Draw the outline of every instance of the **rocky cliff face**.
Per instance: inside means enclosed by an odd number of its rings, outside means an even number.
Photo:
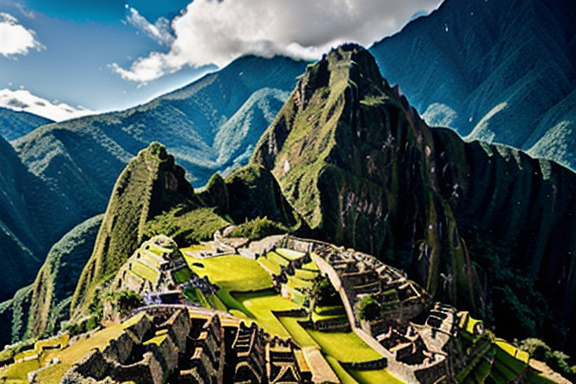
[[[372,56],[361,47],[350,45],[334,50],[318,64],[308,69],[274,123],[263,136],[254,154],[253,161],[264,165],[276,176],[289,200],[319,235],[335,243],[344,244],[375,254],[394,259],[404,267],[417,271],[424,286],[430,293],[441,295],[446,287],[442,285],[440,274],[453,275],[455,282],[445,292],[453,301],[475,306],[477,301],[473,292],[474,274],[459,236],[457,226],[450,205],[440,196],[434,154],[433,134],[407,103],[381,76]]]
[[[507,316],[517,316],[524,325],[511,331],[513,336],[542,335],[555,325],[573,324],[576,317],[571,298],[574,293],[576,259],[572,255],[576,251],[573,237],[575,221],[572,216],[576,195],[576,177],[572,172],[548,161],[535,160],[511,148],[474,142],[467,144],[450,131],[429,128],[396,89],[390,88],[379,72],[374,60],[368,52],[358,46],[345,46],[331,52],[315,66],[309,67],[275,121],[260,140],[252,160],[270,169],[278,179],[287,198],[301,214],[317,235],[330,241],[366,251],[415,273],[422,285],[434,296],[473,310],[504,328]]]

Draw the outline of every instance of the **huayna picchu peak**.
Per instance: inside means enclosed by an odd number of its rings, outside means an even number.
[[[575,174],[551,161],[534,159],[513,148],[476,142],[466,143],[450,130],[427,127],[396,87],[391,88],[381,76],[370,53],[358,46],[349,45],[334,50],[303,75],[290,98],[257,146],[252,161],[263,164],[277,177],[288,199],[320,238],[368,252],[408,270],[433,295],[469,309],[498,324],[516,337],[546,335],[567,348],[565,335],[573,335],[576,312],[573,302],[576,286],[576,241],[572,235],[576,229],[573,213],[576,202],[576,179]],[[511,315],[521,320],[520,325],[506,325]]]
[[[130,161],[115,183],[92,253],[78,279],[73,296],[53,298],[42,290],[42,273],[23,295],[26,305],[11,312],[33,308],[60,313],[70,305],[70,317],[58,315],[47,326],[28,321],[25,338],[42,330],[53,338],[19,342],[2,351],[0,374],[9,382],[24,380],[39,383],[415,383],[562,383],[573,378],[568,358],[551,348],[574,352],[576,307],[572,298],[576,295],[576,220],[571,216],[576,208],[576,174],[552,161],[535,159],[509,146],[463,141],[453,130],[429,127],[398,89],[383,78],[372,54],[357,44],[347,44],[334,49],[306,68],[282,108],[256,145],[249,164],[224,175],[214,174],[205,187],[194,189],[172,155],[160,143],[152,143]],[[66,252],[61,253],[59,273],[66,274]],[[77,231],[87,234],[98,218]],[[63,330],[56,336],[56,324]]]

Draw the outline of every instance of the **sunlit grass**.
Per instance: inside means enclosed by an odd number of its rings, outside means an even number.
[[[380,359],[381,355],[375,351],[359,337],[353,332],[324,332],[312,330],[307,330],[311,337],[322,347],[322,351],[342,362],[362,362]]]
[[[256,291],[267,289],[272,287],[272,281],[271,277],[256,261],[237,255],[226,255],[209,258],[198,259],[187,257],[190,268],[201,277],[208,276],[212,283],[227,291],[243,292]]]
[[[235,293],[234,296],[236,300],[244,305],[254,317],[259,325],[272,335],[277,335],[284,338],[292,336],[290,334],[275,315],[274,315],[271,310],[280,311],[295,309],[300,307],[289,300],[283,298],[271,290],[267,291],[247,293]]]

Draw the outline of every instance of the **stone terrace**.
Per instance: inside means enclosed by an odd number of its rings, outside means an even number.
[[[277,337],[272,338],[254,323],[248,325],[236,318],[222,312],[179,305],[155,305],[141,308],[135,316],[127,321],[128,325],[121,335],[114,339],[102,350],[94,349],[66,373],[61,382],[87,383],[132,381],[139,384],[161,384],[166,382],[223,384],[228,383],[313,383],[311,370],[302,356],[302,350],[289,340],[284,340]]]

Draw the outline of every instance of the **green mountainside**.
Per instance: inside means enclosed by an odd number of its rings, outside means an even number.
[[[0,136],[4,138],[5,140],[10,141],[14,140],[30,132],[36,128],[42,125],[48,124],[53,122],[52,120],[30,113],[22,111],[15,111],[4,107],[0,107]]]
[[[29,338],[34,338],[52,334],[59,330],[60,320],[68,318],[69,306],[74,289],[81,272],[91,254],[102,219],[101,215],[90,219],[78,225],[63,237],[51,248],[45,261],[32,284],[18,291],[11,300],[0,304],[0,343],[6,344]]]
[[[71,305],[72,313],[83,316],[95,297],[97,287],[115,275],[120,268],[145,239],[161,234],[172,236],[181,244],[188,244],[212,238],[214,232],[234,224],[238,224],[237,231],[253,231],[258,234],[280,233],[302,229],[300,219],[282,195],[276,180],[265,168],[254,165],[246,166],[235,171],[225,181],[217,173],[212,177],[204,191],[196,195],[191,185],[184,177],[184,169],[174,163],[174,157],[168,154],[162,145],[153,143],[128,164],[117,181],[101,225],[93,252],[79,278]]]
[[[45,125],[13,142],[16,151],[0,137],[0,239],[0,249],[5,257],[0,258],[0,301],[9,299],[18,288],[31,283],[52,245],[79,223],[104,211],[116,178],[131,158],[152,141],[161,138],[179,158],[200,185],[206,182],[215,170],[230,172],[248,161],[254,144],[280,108],[305,64],[285,58],[266,59],[245,56],[218,72],[208,75],[187,87],[130,110]],[[8,120],[0,125],[8,129],[17,117],[28,116],[8,110],[0,110]]]
[[[77,285],[71,305],[73,310],[80,306],[93,297],[95,287],[113,275],[134,251],[144,238],[144,228],[147,221],[155,216],[180,204],[191,205],[199,204],[192,187],[185,179],[185,169],[175,165],[173,156],[167,154],[165,147],[157,143],[153,143],[128,164],[117,181],[101,225],[93,252],[85,266]]]
[[[252,161],[265,166],[277,177],[288,200],[320,238],[377,255],[380,259],[409,271],[434,296],[470,310],[509,332],[508,337],[544,336],[565,348],[571,347],[566,341],[573,338],[576,313],[573,301],[576,287],[576,244],[573,238],[576,223],[572,215],[576,201],[576,175],[551,161],[536,160],[512,148],[475,142],[467,144],[447,129],[429,129],[403,97],[382,78],[371,54],[358,46],[345,46],[332,52],[315,66],[309,67],[275,121],[264,134],[255,151]],[[518,319],[520,324],[510,325],[510,317]]]
[[[402,268],[436,300],[447,302],[484,319],[488,325],[507,338],[541,337],[554,347],[572,352],[576,318],[576,308],[572,299],[576,294],[575,221],[572,215],[576,206],[576,174],[553,162],[535,159],[513,148],[474,141],[467,144],[452,130],[428,127],[396,87],[392,88],[382,76],[374,58],[364,48],[351,44],[333,50],[316,64],[307,67],[289,98],[256,146],[249,164],[224,177],[214,173],[203,190],[195,191],[185,176],[185,171],[163,145],[154,142],[130,161],[116,182],[100,226],[97,218],[72,231],[54,250],[33,285],[19,290],[12,300],[0,304],[3,331],[10,332],[12,341],[52,332],[70,307],[73,322],[82,322],[99,307],[100,293],[145,240],[161,234],[173,237],[180,247],[222,236],[257,238],[286,232],[322,240],[372,254],[385,263]],[[75,144],[74,131],[54,129],[36,138],[56,137]],[[249,117],[227,127],[232,132],[252,130],[252,121]],[[30,147],[25,151],[30,169],[43,170],[42,159],[35,163]],[[242,148],[248,141],[230,142],[222,137],[214,141],[230,148]],[[24,174],[49,185],[54,180],[39,171],[38,178],[24,169]],[[14,191],[14,176],[2,178],[3,190]],[[99,230],[89,259],[87,250],[98,224]],[[13,151],[5,151],[16,168]],[[66,158],[62,153],[52,153],[53,159]],[[73,279],[64,283],[57,276],[69,276]],[[78,239],[78,249],[66,245]],[[17,202],[15,192],[5,196]],[[87,260],[81,273],[78,265]]]
[[[55,188],[68,188],[71,180],[87,185],[83,196],[90,196],[95,202],[102,212],[117,175],[133,156],[154,141],[162,142],[189,173],[190,178],[198,185],[203,185],[216,170],[222,171],[248,161],[247,146],[256,142],[262,131],[270,124],[306,63],[280,57],[268,59],[249,56],[238,59],[222,70],[212,73],[181,89],[160,97],[146,104],[123,111],[95,115],[44,126],[13,143],[23,161],[33,173],[52,182]],[[98,162],[90,161],[95,157],[99,158]]]
[[[576,9],[572,2],[552,0],[470,1],[447,0],[435,11],[408,24],[402,31],[375,44],[369,49],[377,60],[383,74],[390,82],[400,84],[403,92],[430,125],[451,127],[470,140],[476,139],[507,144],[527,151],[534,156],[548,158],[575,170],[576,158],[573,150],[576,140],[574,133],[576,121],[574,113],[576,81],[576,33],[574,27],[576,20]]]
[[[42,253],[48,250],[50,241],[55,241],[53,230],[49,225],[49,221],[43,222],[37,219],[44,218],[49,208],[45,202],[37,198],[43,187],[42,182],[29,172],[22,164],[10,144],[0,137],[0,255],[0,301],[8,299],[23,284],[30,283],[41,263]]]

